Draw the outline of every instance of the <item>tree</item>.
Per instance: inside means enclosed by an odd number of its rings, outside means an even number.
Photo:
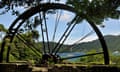
[[[8,55],[10,56],[7,55],[8,57],[7,58],[8,60],[10,57],[10,60],[26,60],[30,59],[30,60],[34,58],[35,58],[39,57],[34,53],[33,53],[31,49],[25,46],[24,42],[23,42],[15,37],[11,45],[10,46],[12,48],[10,52],[11,54]],[[24,29],[19,29],[21,30],[17,32],[22,36],[22,37],[26,39],[27,42],[29,42],[29,44],[34,44],[32,45],[38,46],[37,42],[35,41],[38,40],[39,36],[39,34],[37,30],[36,31],[34,26],[31,30],[29,25],[29,24],[25,24],[28,25],[24,28],[27,29],[29,28],[30,30],[24,30],[24,32],[21,31]],[[8,39],[6,38],[3,40],[5,41],[4,54],[3,52],[4,60],[6,60],[6,55],[7,54],[9,53],[8,49],[9,47],[9,37]],[[4,28],[3,24],[0,24],[0,32],[5,32],[6,34],[7,30],[7,29]],[[0,49],[1,47],[1,42],[0,44]],[[31,26],[31,21],[30,23]],[[18,43],[17,45],[15,44]],[[39,45],[40,47],[40,44]],[[2,52],[2,49],[1,50]]]
[[[104,20],[105,19],[111,18],[116,19],[118,19],[120,16],[120,1],[118,0],[67,0],[67,1],[66,5],[67,4],[74,7],[78,13],[78,15],[76,19],[76,23],[78,23],[85,19],[86,19],[86,17],[88,18],[96,24],[101,24]],[[0,15],[4,14],[10,10],[12,10],[12,14],[15,15],[19,15],[19,11],[18,11],[14,9],[21,6],[25,8],[26,7],[31,7],[39,5],[43,0],[1,0],[0,3],[0,9],[4,9],[2,8],[6,9],[1,12],[0,11]],[[56,0],[54,1],[58,1],[60,0]],[[47,1],[50,2],[50,0]]]
[[[14,39],[12,43],[10,45],[10,53],[8,57],[10,58],[7,58],[13,61],[20,60],[34,60],[32,59],[36,60],[33,58],[39,58],[37,57],[41,58],[37,55],[36,56],[35,50],[37,50],[41,50],[39,49],[35,49],[37,46],[37,48],[40,48],[38,46],[38,42],[35,42],[35,41],[37,38],[39,34],[36,33],[36,34],[33,32],[26,32],[24,33],[20,33],[21,37],[23,37],[23,39],[21,38],[22,39],[17,38],[18,35],[14,37]],[[4,58],[3,60],[5,61],[6,59],[6,54],[8,54],[9,43],[9,39],[7,42],[7,38],[5,42],[6,42],[4,49],[4,56],[3,54]],[[31,48],[26,45],[26,43],[30,45],[31,46],[32,45],[36,46],[35,47],[35,48],[33,48],[31,50]],[[41,54],[39,51],[39,56]],[[33,35],[34,33],[34,37]],[[34,50],[33,52],[33,49],[34,49]],[[40,44],[39,45],[40,47]]]
[[[12,14],[15,15],[19,15],[19,11],[15,10],[15,8],[19,7],[23,6],[21,7],[26,7],[35,6],[39,4],[42,0],[0,0],[0,9],[4,9],[1,13],[0,11],[0,15],[7,13],[9,10],[12,10]]]
[[[67,0],[67,4],[74,7],[76,10],[78,14],[76,15],[78,15],[76,19],[76,23],[78,23],[87,18],[91,21],[95,23],[96,24],[101,24],[104,20],[109,18],[118,19],[120,18],[120,1],[118,0]]]

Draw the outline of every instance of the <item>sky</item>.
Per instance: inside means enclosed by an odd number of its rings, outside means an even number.
[[[100,29],[103,33],[103,34],[107,35],[106,34],[119,35],[120,35],[120,19],[118,20],[112,19],[108,19],[110,20],[104,21],[105,28],[101,29]]]
[[[103,28],[100,26],[98,26],[98,27],[104,36],[105,35],[120,35],[120,18],[119,20],[113,19],[107,19],[109,20],[105,20],[103,23],[104,26],[105,24],[105,27]],[[10,28],[9,27],[16,18],[16,16],[12,15],[11,16],[11,11],[9,11],[9,12],[3,15],[0,15],[0,24],[3,24],[6,28]],[[61,17],[62,21],[60,21],[64,23],[65,21],[70,20],[71,16],[70,14],[63,12]],[[89,36],[89,37],[84,40],[86,41],[90,41],[95,39],[97,38],[93,35],[91,36]],[[80,36],[77,34],[77,30],[80,29],[76,27],[75,33],[76,32],[75,34],[77,35],[74,35],[73,39],[76,40],[79,38],[74,39],[74,37]],[[84,24],[88,24],[86,23],[88,22],[84,21],[80,24],[83,25],[82,28],[86,25]],[[22,13],[24,11],[23,8],[18,8]],[[60,33],[61,31],[62,33],[62,28],[64,27],[61,27],[59,31],[59,32],[58,36]],[[72,40],[68,40],[69,43],[70,41],[70,43],[74,41]],[[60,2],[63,3],[64,3],[64,1],[64,0]],[[87,30],[86,33],[87,34],[89,30]]]

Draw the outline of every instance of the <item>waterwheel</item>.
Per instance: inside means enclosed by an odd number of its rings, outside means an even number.
[[[62,60],[66,60],[76,58],[87,57],[87,56],[92,58],[95,55],[101,56],[102,55],[104,63],[105,64],[109,64],[109,59],[107,47],[103,36],[101,32],[99,30],[97,26],[84,15],[85,19],[82,21],[81,22],[83,23],[77,23],[77,18],[81,18],[80,17],[77,12],[73,7],[64,4],[56,3],[43,3],[41,4],[37,5],[39,6],[32,7],[23,13],[15,20],[14,21],[9,28],[7,33],[3,40],[0,55],[0,62],[4,61],[5,58],[6,62],[12,61],[10,59],[10,55],[12,55],[16,56],[15,53],[11,52],[13,51],[13,46],[17,48],[15,49],[24,49],[21,51],[21,55],[25,48],[26,48],[31,50],[37,57],[41,64],[44,64],[50,62],[58,63],[64,61]],[[95,39],[98,39],[96,46],[98,46],[101,48],[96,49],[96,51],[92,53],[84,53],[87,51],[91,50],[89,49],[95,49],[92,47],[92,43],[87,46],[86,41],[89,41],[86,39],[90,39],[90,38],[95,40],[96,41]],[[85,52],[80,55],[71,55],[71,54],[76,51],[77,53]],[[22,48],[16,46],[20,43],[22,44],[20,46],[22,46]],[[67,56],[63,55],[60,54],[70,53]],[[7,52],[4,52],[6,48],[7,48]],[[6,56],[3,54],[6,53]],[[86,48],[86,46],[88,47],[90,48]]]

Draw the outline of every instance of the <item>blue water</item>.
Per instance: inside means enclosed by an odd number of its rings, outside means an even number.
[[[62,58],[70,57],[83,55],[85,53],[79,52],[72,52],[68,53],[59,53],[58,55]],[[80,58],[71,58],[73,59],[68,59],[68,61],[72,61],[73,62],[77,60],[78,59]]]

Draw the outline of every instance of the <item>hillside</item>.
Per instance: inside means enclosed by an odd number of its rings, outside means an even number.
[[[101,48],[101,44],[100,46],[99,40],[93,40],[93,41],[81,43],[76,46],[72,48],[72,52],[76,52],[77,50],[77,52],[82,51],[87,51],[95,49],[96,50],[100,50]],[[106,41],[107,47],[108,45],[108,50],[113,51],[111,52],[116,51],[120,51],[120,43],[119,45],[120,41],[120,35],[118,36],[110,35],[106,35],[108,36],[104,36],[104,37]],[[62,47],[64,48],[61,49],[61,52],[70,52],[71,50],[70,46],[71,47],[70,45],[66,45]]]
[[[89,51],[89,50],[93,50],[94,48],[95,50],[100,50],[101,49],[101,46],[99,42],[99,40],[93,40],[94,41],[84,42],[84,43],[80,43],[80,44],[78,44],[78,45],[71,48],[71,45],[63,45],[62,48],[60,49],[60,52],[71,52],[72,51],[72,52]],[[107,44],[107,43],[108,49],[109,50],[113,52],[113,51],[120,51],[120,35],[119,36],[114,36],[114,35],[107,35],[107,36],[104,36],[105,39]],[[52,42],[50,44],[51,49],[54,43]],[[38,43],[41,44],[41,43]],[[0,45],[1,45],[1,44]],[[1,46],[0,47],[1,47]]]

